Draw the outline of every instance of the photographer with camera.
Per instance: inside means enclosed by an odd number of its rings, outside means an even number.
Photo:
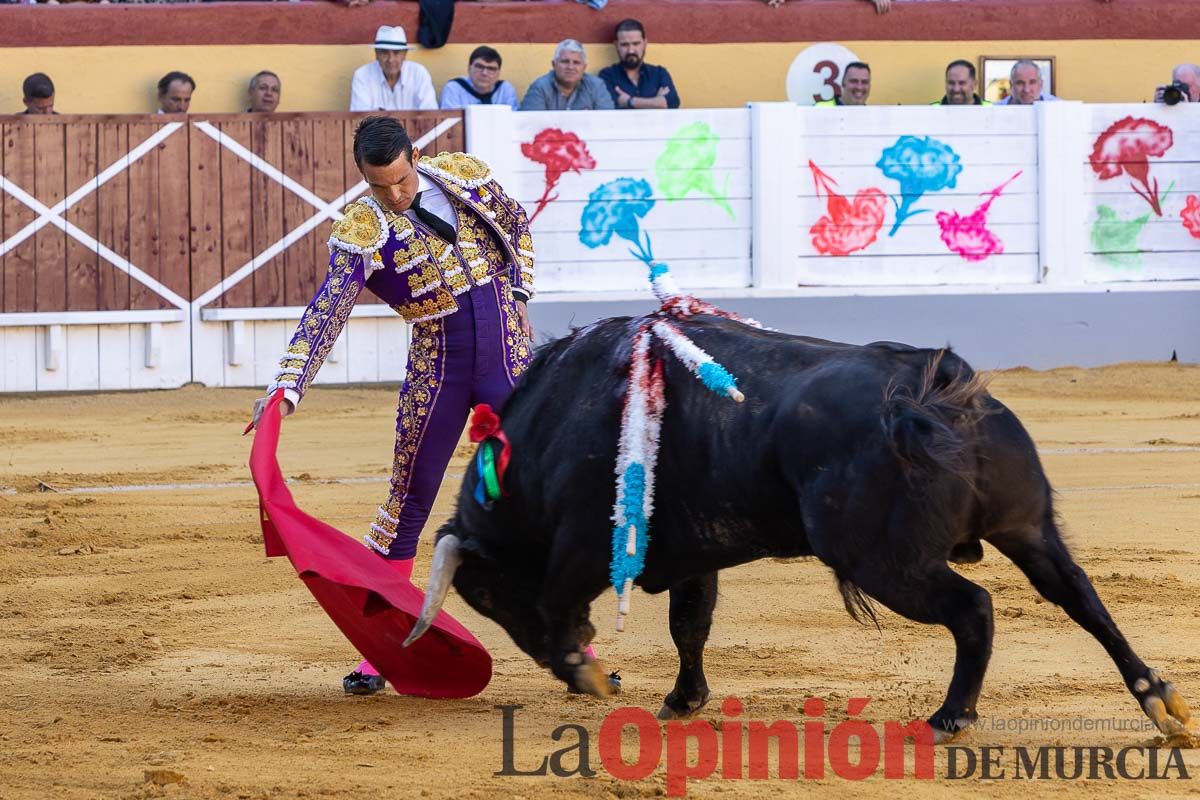
[[[1154,102],[1164,103],[1168,105],[1175,105],[1181,102],[1200,102],[1200,66],[1193,64],[1180,64],[1172,71],[1172,84],[1157,87]]]

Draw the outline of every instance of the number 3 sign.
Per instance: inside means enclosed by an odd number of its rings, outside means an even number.
[[[801,51],[793,61],[788,71],[786,85],[788,100],[801,105],[811,105],[822,100],[828,100],[840,95],[842,71],[847,63],[859,60],[852,51],[836,43],[817,43]]]

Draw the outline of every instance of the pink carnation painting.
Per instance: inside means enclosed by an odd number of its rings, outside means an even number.
[[[941,238],[951,251],[958,254],[968,261],[977,262],[1004,252],[1003,242],[994,232],[987,227],[987,215],[992,204],[1000,195],[1004,189],[1021,175],[1020,170],[1004,183],[984,194],[989,198],[969,215],[961,215],[955,211],[937,213],[936,220],[941,231]]]

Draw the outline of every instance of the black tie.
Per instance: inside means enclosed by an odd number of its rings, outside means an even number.
[[[419,192],[414,198],[411,207],[419,219],[445,241],[451,244],[456,243],[456,233],[454,227],[438,216],[420,205],[420,199],[423,192]]]

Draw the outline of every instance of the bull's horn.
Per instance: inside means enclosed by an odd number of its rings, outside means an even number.
[[[403,643],[403,647],[408,647],[423,635],[429,628],[441,609],[452,582],[453,577],[462,560],[460,549],[460,541],[454,534],[448,534],[439,540],[435,548],[432,567],[422,609],[419,617],[410,633]]]

